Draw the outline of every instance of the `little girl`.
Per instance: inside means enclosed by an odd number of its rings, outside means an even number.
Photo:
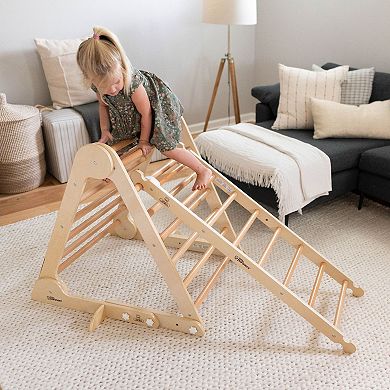
[[[80,44],[77,55],[77,61],[87,82],[96,93],[99,103],[99,117],[101,132],[100,142],[116,143],[124,139],[139,139],[139,147],[146,156],[151,150],[153,145],[164,155],[185,165],[197,173],[197,178],[191,190],[205,189],[211,177],[211,170],[201,164],[193,154],[184,148],[177,147],[180,140],[181,126],[181,119],[183,108],[178,98],[164,82],[152,73],[133,68],[118,39],[113,33],[103,27],[94,27],[93,36]]]

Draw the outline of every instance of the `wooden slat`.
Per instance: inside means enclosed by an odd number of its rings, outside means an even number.
[[[99,206],[111,197],[118,193],[116,189],[113,189],[106,194],[92,202],[77,212],[75,216],[74,222],[75,222],[90,212],[95,208]]]
[[[165,229],[160,234],[161,239],[163,240],[169,236],[169,235],[175,231],[182,222],[179,218],[175,218],[173,222]],[[207,189],[202,192],[201,192],[200,196],[196,199],[191,204],[187,206],[188,209],[193,210],[201,203],[208,194],[209,190]],[[199,192],[197,193],[192,193],[184,202],[183,200],[183,204],[187,205],[189,202],[199,194]]]
[[[169,190],[170,195],[174,196],[178,194],[181,191],[195,178],[196,174],[195,172],[194,172],[177,185],[170,191]],[[157,202],[153,205],[147,210],[150,216],[152,216],[159,210],[163,207],[163,203],[159,202]]]
[[[202,304],[207,297],[210,292],[212,287],[213,287],[227,265],[230,261],[229,257],[225,257],[219,266],[213,274],[197,298],[194,303],[197,308]],[[241,229],[233,243],[233,245],[239,245],[239,244],[245,236],[248,231],[258,216],[260,212],[259,210],[256,210]]]
[[[58,273],[62,272],[62,271],[68,267],[84,253],[99,241],[107,235],[109,234],[110,226],[110,225],[102,231],[91,240],[87,243],[71,256],[68,258],[58,266]]]
[[[335,316],[334,321],[334,326],[338,328],[340,323],[341,315],[344,303],[346,292],[348,284],[348,281],[344,281],[342,284],[342,286],[339,297]]]
[[[278,227],[275,231],[272,238],[271,239],[263,253],[263,254],[258,262],[259,266],[260,265],[264,262],[273,246],[282,229],[280,228],[282,227]]]
[[[184,254],[191,246],[194,241],[199,237],[199,233],[198,232],[194,232],[182,245],[172,258],[172,262],[175,264]],[[212,222],[211,220],[213,216],[217,213],[217,210],[214,210],[205,220],[205,222],[210,224],[212,227]]]
[[[67,247],[65,249],[63,257],[67,256],[68,255],[85,241],[92,236],[98,231],[120,214],[123,212],[123,209],[119,208],[110,214],[93,227]]]
[[[204,254],[191,270],[186,276],[183,280],[184,287],[188,287],[188,286],[196,276],[199,272],[201,268],[206,262],[214,251],[215,247],[213,245],[209,245],[211,246],[206,250]],[[227,233],[228,229],[224,228],[221,232],[221,236],[223,236]]]
[[[289,284],[296,267],[303,248],[303,245],[299,245],[296,251],[292,261],[290,265],[284,280],[283,283],[286,287]]]
[[[308,305],[313,306],[316,298],[321,281],[323,274],[325,266],[325,263],[321,263],[320,267],[319,267],[315,281],[313,287],[308,303]]]
[[[121,203],[122,199],[119,195],[117,198],[112,201],[100,210],[95,214],[70,231],[68,239],[69,240],[73,238],[77,235],[84,229],[94,222],[100,218],[110,210],[114,207]]]

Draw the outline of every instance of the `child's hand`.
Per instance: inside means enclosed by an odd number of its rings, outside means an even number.
[[[147,156],[151,151],[153,148],[151,144],[150,143],[146,141],[141,141],[140,139],[139,143],[138,148],[142,150],[143,156]]]
[[[109,130],[102,130],[101,133],[101,137],[98,142],[102,143],[106,143],[109,140],[113,141],[113,137]]]

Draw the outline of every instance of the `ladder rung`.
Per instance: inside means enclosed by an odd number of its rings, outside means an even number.
[[[84,234],[65,248],[63,256],[64,257],[70,254],[70,253],[84,242],[103,227],[110,222],[116,217],[123,212],[123,209],[119,208],[113,212],[106,217],[97,224],[90,229]]]
[[[320,266],[318,270],[317,274],[313,287],[308,303],[308,305],[313,306],[316,298],[321,281],[326,263],[324,261]]]
[[[152,174],[150,175],[156,178],[161,175],[163,174],[172,167],[176,165],[177,164],[181,164],[174,160],[170,160],[160,168]]]
[[[276,240],[281,231],[281,227],[278,227],[275,231],[272,238],[271,239],[266,248],[258,263],[260,265],[264,262]]]
[[[107,235],[109,234],[110,230],[110,225],[109,225],[92,239],[89,241],[87,243],[71,256],[68,258],[58,266],[58,271],[59,273],[69,266],[79,257],[99,241]]]
[[[231,199],[227,199],[224,204],[215,210],[211,213],[209,215],[205,220],[205,221],[208,225],[213,226],[221,215],[235,198],[235,196],[231,196]],[[198,237],[201,234],[198,232],[194,232],[176,253],[173,257],[172,259],[173,263],[176,263],[181,256],[185,253],[192,244]]]
[[[283,283],[287,287],[289,283],[297,265],[299,258],[303,249],[303,245],[299,245],[296,251],[292,261],[290,265],[284,280]]]
[[[348,282],[346,279],[342,284],[342,286],[339,297],[338,303],[334,320],[334,326],[338,328],[340,320],[344,302],[347,288],[348,284]]]
[[[180,191],[184,189],[194,178],[197,174],[194,172],[173,188],[169,193],[173,196],[177,195]],[[157,202],[147,210],[150,216],[152,216],[159,210],[164,206],[161,202]]]
[[[187,199],[183,201],[183,204],[186,205],[194,198],[200,193],[200,196],[196,199],[191,204],[186,207],[191,210],[192,210],[196,208],[204,199],[208,194],[210,189],[206,188],[208,189],[203,190],[203,192],[198,191],[191,194]],[[172,233],[173,233],[182,222],[179,218],[175,218],[173,222],[163,231],[160,234],[161,239],[164,240]]]
[[[84,221],[79,225],[70,231],[68,239],[69,240],[73,238],[78,234],[84,229],[96,221],[100,218],[106,213],[114,207],[121,203],[122,199],[119,195],[118,197],[113,200],[103,208],[101,209],[95,214],[89,218]]]
[[[212,244],[206,251],[199,261],[195,264],[195,265],[183,280],[183,284],[187,289],[188,286],[196,276],[199,273],[200,269],[205,263],[209,258],[213,252],[215,248]],[[224,227],[220,234],[223,236],[227,233],[228,229]]]
[[[220,275],[230,261],[229,257],[225,257],[219,266],[215,271],[197,298],[194,303],[197,308],[203,303],[210,291],[218,279]],[[240,231],[232,244],[237,246],[241,241],[244,237],[247,232],[256,219],[260,211],[256,210],[251,216],[245,224]]]
[[[182,164],[179,164],[179,165],[175,167],[171,170],[168,171],[170,172],[164,173],[162,176],[161,174],[159,179],[158,179],[161,185],[167,182],[172,179],[173,176],[177,174],[185,168],[186,168],[186,166]]]
[[[182,245],[172,258],[172,262],[175,264],[183,254],[187,251],[194,241],[198,238],[199,234],[198,232],[194,232]],[[215,209],[205,220],[206,223],[209,223],[212,218],[217,212]]]
[[[199,295],[196,299],[194,303],[197,309],[203,303],[210,291],[218,279],[219,276],[229,262],[230,259],[226,256],[221,263],[215,271]]]
[[[75,222],[90,212],[95,208],[103,203],[107,200],[112,196],[113,196],[118,192],[115,188],[111,190],[106,194],[92,202],[77,212],[75,216],[74,221]]]
[[[245,235],[248,231],[257,218],[260,212],[260,210],[256,210],[247,221],[238,234],[236,238],[233,243],[233,244],[237,244],[239,242],[243,239]]]

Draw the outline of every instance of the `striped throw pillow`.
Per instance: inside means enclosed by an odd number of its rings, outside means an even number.
[[[280,98],[277,117],[272,127],[274,129],[313,129],[313,119],[310,106],[310,99],[311,97],[338,102],[340,102],[341,96],[341,84],[345,81],[349,67],[347,66],[341,66],[325,72],[316,72],[298,68],[288,67],[279,63]]]
[[[347,72],[347,80],[342,84],[341,89],[341,103],[353,105],[368,104],[370,99],[375,72],[375,67],[360,69]],[[313,64],[312,69],[314,71],[327,71],[317,65]]]

